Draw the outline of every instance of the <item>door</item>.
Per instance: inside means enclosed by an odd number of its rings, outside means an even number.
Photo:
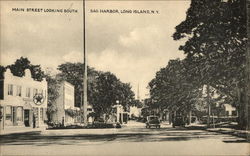
[[[24,121],[25,127],[29,127],[30,126],[30,122],[29,119],[30,121],[29,113],[30,115],[30,110],[24,110]]]
[[[13,126],[16,126],[17,124],[16,112],[17,108],[16,110],[17,107],[13,107],[13,112],[12,116],[13,122]]]

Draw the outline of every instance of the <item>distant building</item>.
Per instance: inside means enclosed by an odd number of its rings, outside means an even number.
[[[15,76],[11,73],[10,69],[7,69],[4,75],[3,79],[1,79],[0,88],[1,92],[0,93],[0,108],[1,118],[0,123],[1,129],[24,127],[35,127],[33,128],[44,126],[46,125],[44,121],[47,120],[46,112],[47,108],[47,82],[44,78],[40,83],[40,81],[36,81],[31,77],[31,73],[29,69],[25,69],[25,74],[23,77],[19,77]]]
[[[223,108],[225,112],[225,115],[228,116],[237,116],[237,113],[236,108],[229,104],[223,104]]]
[[[65,81],[61,82],[59,90],[59,95],[55,102],[55,105],[57,109],[56,112],[51,115],[52,117],[52,121],[58,123],[64,124],[65,125],[69,125],[75,123],[77,119],[76,118],[76,112],[79,111],[79,108],[74,106],[74,100],[75,102],[74,95],[74,86],[69,83]]]
[[[129,114],[129,112],[124,111],[124,107],[122,105],[116,104],[118,105],[114,105],[112,108],[112,115],[110,115],[109,120],[109,122],[117,122],[122,123],[120,124],[126,123],[128,122]]]
[[[139,108],[135,106],[130,106],[130,107],[129,111],[130,109],[129,114],[130,118],[134,117],[138,117],[137,118],[141,116],[141,109],[143,108]]]

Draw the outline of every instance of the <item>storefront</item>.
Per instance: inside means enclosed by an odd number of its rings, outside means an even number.
[[[0,99],[0,110],[1,118],[0,125],[2,130],[9,127],[19,128],[17,127],[32,127],[36,128],[38,127],[45,126],[46,115],[47,103],[47,83],[45,79],[42,81],[36,81],[31,78],[31,74],[29,70],[25,70],[25,76],[21,77],[13,76],[8,68],[4,75],[4,79],[2,80],[3,84],[0,89],[3,90],[3,98]],[[39,95],[39,101],[36,100],[37,95]]]

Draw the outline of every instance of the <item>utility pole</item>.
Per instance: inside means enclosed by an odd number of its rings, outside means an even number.
[[[82,107],[84,115],[84,124],[86,127],[87,123],[87,104],[88,106],[87,101],[87,60],[86,43],[86,34],[85,29],[86,31],[85,27],[86,29],[85,20],[85,0],[83,0],[83,55],[84,67],[83,84],[83,107]]]
[[[207,117],[207,126],[209,129],[210,125],[210,118],[211,110],[210,97],[210,87],[211,86],[207,85],[207,90],[206,88],[207,92],[207,114],[208,112]]]

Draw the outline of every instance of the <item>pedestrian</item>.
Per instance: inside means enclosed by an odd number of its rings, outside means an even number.
[[[62,117],[62,127],[66,126],[65,125],[64,117]]]

